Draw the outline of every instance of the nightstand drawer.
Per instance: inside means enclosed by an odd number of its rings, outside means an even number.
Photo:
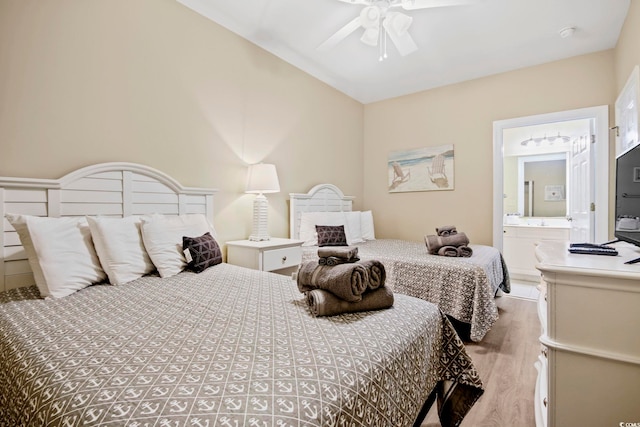
[[[264,251],[263,256],[263,271],[271,271],[299,265],[302,259],[302,250],[300,246],[294,246],[296,247],[291,247]]]

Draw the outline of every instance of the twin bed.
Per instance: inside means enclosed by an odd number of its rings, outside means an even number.
[[[148,167],[127,163],[109,163],[83,168],[58,180],[0,178],[0,212],[3,218],[0,235],[0,329],[0,420],[8,425],[90,426],[135,426],[160,425],[183,426],[410,426],[418,422],[437,396],[442,426],[457,425],[482,392],[480,379],[449,321],[433,303],[397,293],[392,309],[319,318],[311,315],[293,280],[284,276],[221,263],[196,274],[188,270],[161,278],[157,272],[117,285],[103,281],[58,298],[43,299],[32,274],[33,259],[28,259],[19,236],[4,215],[10,213],[43,217],[106,216],[116,219],[160,213],[168,217],[200,215],[212,222],[214,190],[185,188],[166,175]]]
[[[493,247],[470,244],[474,254],[469,258],[429,255],[424,241],[407,241],[391,239],[376,239],[372,229],[372,213],[367,213],[370,218],[361,223],[364,239],[354,236],[360,259],[377,259],[383,262],[387,271],[387,283],[398,293],[414,296],[436,304],[444,313],[469,326],[471,340],[480,342],[498,318],[498,311],[494,299],[498,291],[510,292],[510,282],[507,268],[499,251]],[[335,216],[325,217],[324,213],[352,213],[353,196],[345,196],[341,190],[332,184],[321,184],[314,187],[307,193],[290,193],[290,234],[292,238],[306,240],[303,246],[303,261],[317,260],[317,247],[312,240],[308,240],[310,233],[307,228],[321,222],[331,222]],[[366,220],[365,213],[361,213],[361,222]],[[346,229],[353,225],[346,219]]]

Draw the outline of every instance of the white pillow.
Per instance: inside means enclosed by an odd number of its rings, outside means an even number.
[[[17,231],[28,258],[41,296],[47,298],[59,298],[69,295],[94,283],[106,280],[106,275],[101,266],[92,241],[90,230],[84,218],[72,217],[55,218],[10,214],[4,215]]]
[[[303,246],[314,246],[318,245],[317,237],[315,225],[325,225],[332,226],[343,225],[345,229],[345,234],[349,245],[364,242],[361,235],[361,231],[360,214],[356,212],[303,212],[301,215],[301,220],[299,234],[299,239],[304,241]]]
[[[351,245],[364,242],[361,230],[361,215],[359,211],[354,211],[352,212],[343,212],[346,221],[345,230],[346,235],[348,244]]]
[[[91,233],[93,242],[101,264],[108,277],[111,284],[118,285],[129,282],[152,272],[155,268],[146,251],[143,242],[140,228],[141,218],[131,216],[122,218],[86,217]]]
[[[142,218],[141,227],[144,245],[151,260],[157,269],[161,277],[169,277],[180,273],[188,264],[183,252],[182,243],[183,236],[192,237],[198,237],[209,231],[214,238],[218,236],[203,214],[191,214],[175,216],[155,214],[149,217]]]
[[[374,222],[373,221],[372,211],[361,211],[361,231],[362,237],[365,241],[368,240],[375,240]]]

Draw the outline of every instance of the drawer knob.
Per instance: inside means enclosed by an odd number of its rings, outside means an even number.
[[[544,348],[542,348],[541,352],[545,357],[546,359],[548,356],[548,351],[546,347]]]
[[[282,258],[282,263],[284,264],[286,262],[287,258],[288,257],[284,256]]]
[[[543,404],[546,408],[547,406],[547,398],[545,398],[547,397],[543,398]]]

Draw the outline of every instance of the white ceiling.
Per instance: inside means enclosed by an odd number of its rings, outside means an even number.
[[[418,46],[418,51],[404,57],[400,56],[390,42],[387,49],[388,58],[380,63],[378,48],[365,45],[359,40],[363,29],[358,29],[330,51],[317,51],[319,45],[359,14],[363,7],[335,0],[176,0],[353,98],[365,104],[436,87],[615,47],[631,0],[477,0],[471,5],[434,8],[402,12],[415,18],[409,32]],[[559,31],[566,27],[576,27],[573,37],[560,38]]]

